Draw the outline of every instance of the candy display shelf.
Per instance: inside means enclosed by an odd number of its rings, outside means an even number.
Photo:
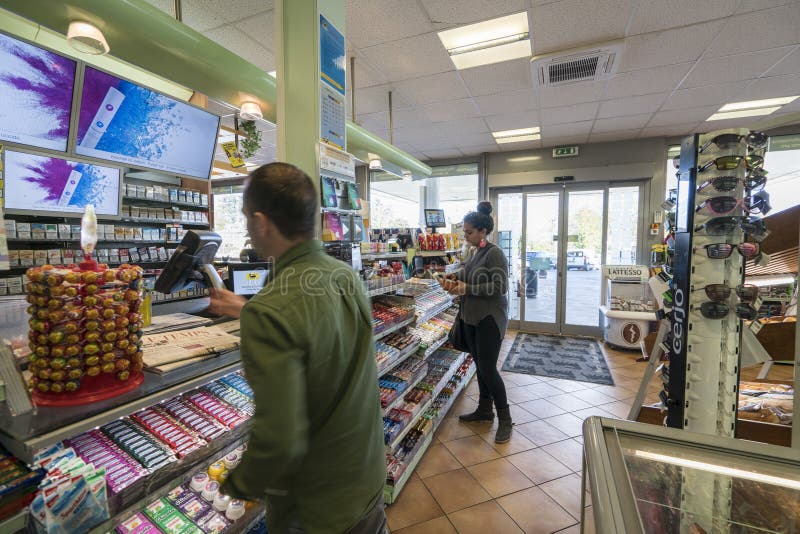
[[[421,311],[421,312],[417,317],[417,323],[423,323],[428,321],[445,311],[453,305],[453,299],[449,297],[446,301],[427,309]]]
[[[384,363],[378,370],[378,376],[380,376],[387,373],[403,362],[408,358],[418,352],[420,347],[420,343],[417,343],[399,355],[395,358]]]
[[[374,340],[376,341],[409,325],[415,321],[415,317],[413,315],[405,320],[379,333],[374,335]]]
[[[448,341],[448,336],[446,335],[437,340],[432,344],[430,346],[426,347],[424,351],[421,355],[426,358],[432,354]]]
[[[395,292],[402,288],[404,284],[394,284],[389,286],[378,288],[373,289],[368,291],[369,296],[373,297]]]
[[[406,252],[384,252],[380,253],[362,253],[362,260],[392,259],[404,259],[408,256]]]
[[[464,378],[453,392],[448,403],[442,409],[431,430],[418,447],[415,454],[400,478],[392,485],[387,484],[384,489],[384,500],[388,505],[394,502],[412,475],[416,467],[433,440],[433,436],[460,394],[475,374],[476,369],[473,364]],[[441,391],[453,375],[451,374],[449,378],[444,383],[439,391],[440,394]],[[458,369],[463,362],[463,358],[460,358],[459,365],[454,368]],[[438,395],[438,394],[429,401],[429,406]],[[425,407],[425,411],[429,408]]]
[[[248,420],[228,433],[213,440],[203,447],[188,455],[172,465],[158,470],[138,484],[133,485],[117,495],[115,501],[109,500],[111,518],[90,530],[90,534],[102,534],[113,530],[114,526],[123,519],[141,509],[151,502],[165,495],[182,483],[190,481],[191,477],[201,468],[209,464],[213,458],[223,457],[241,445],[247,442],[249,431],[252,425],[252,420]]]
[[[185,202],[153,199],[147,199],[138,197],[122,196],[123,200],[132,205],[136,204],[167,207],[176,206],[191,208],[205,211],[209,210],[209,206]]]
[[[34,454],[39,450],[107,423],[208,383],[216,379],[241,369],[240,352],[235,350],[163,375],[145,372],[145,380],[139,388],[114,398],[87,405],[71,407],[39,407],[35,412],[12,416],[4,405],[0,413],[0,443],[10,452],[22,460],[32,464]]]
[[[393,409],[404,402],[405,395],[409,392],[413,390],[425,377],[427,373],[421,373],[403,392],[403,393],[398,395],[398,397],[384,408],[383,409],[383,416],[385,416]]]
[[[442,391],[446,385],[463,363],[467,355],[466,353],[462,353],[460,357],[452,363],[447,373],[442,377],[429,398],[415,416],[410,420],[396,437],[388,444],[387,448],[389,452],[394,452],[401,443],[403,439],[414,426],[419,419],[427,410]],[[423,375],[414,385],[406,390],[403,396],[397,397],[401,402],[405,395],[413,389],[427,375]],[[384,412],[384,416],[390,411],[389,406]]]

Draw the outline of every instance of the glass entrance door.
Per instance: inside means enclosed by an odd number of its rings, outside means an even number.
[[[603,296],[601,264],[610,263],[635,263],[639,247],[642,223],[640,211],[643,189],[639,183],[614,185],[604,184],[573,184],[562,186],[535,186],[495,192],[493,199],[497,210],[497,241],[509,260],[509,325],[527,331],[600,336],[600,318],[599,309]]]

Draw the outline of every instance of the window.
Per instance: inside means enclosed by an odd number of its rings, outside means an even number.
[[[637,263],[639,226],[640,186],[613,187],[609,188],[608,205],[608,219],[605,264],[633,265]]]
[[[669,147],[667,154],[666,169],[666,190],[664,198],[668,198],[670,190],[674,190],[677,189],[677,184],[678,180],[677,175],[677,169],[674,167],[673,158],[680,155],[680,145]]]
[[[243,202],[243,185],[234,185],[232,186],[215,186],[213,190],[214,230],[222,237],[222,244],[217,254],[218,257],[227,257],[238,259],[247,239],[246,220],[242,212]]]
[[[379,229],[403,227],[418,228],[423,226],[420,221],[421,205],[420,201],[422,193],[419,183],[400,179],[382,180],[373,175],[370,180],[370,229]]]
[[[764,167],[768,172],[765,190],[769,193],[772,210],[769,215],[788,209],[800,203],[800,135],[770,136],[765,158]]]
[[[435,167],[431,180],[436,182],[434,191],[438,192],[438,207],[444,210],[445,216],[448,226],[462,222],[465,215],[469,212],[475,210],[479,197],[479,180],[477,164],[463,164]]]

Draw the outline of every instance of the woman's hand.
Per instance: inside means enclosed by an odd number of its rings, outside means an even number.
[[[225,289],[211,289],[210,293],[211,297],[211,301],[208,310],[212,313],[219,315],[227,316],[239,319],[243,307],[247,301],[245,298]]]
[[[466,294],[466,285],[464,282],[455,280],[446,280],[441,287],[450,294],[456,296],[462,296]]]

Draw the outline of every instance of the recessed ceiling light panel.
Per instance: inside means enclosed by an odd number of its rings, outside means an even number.
[[[730,119],[768,115],[780,109],[778,105],[777,107],[773,107],[754,109],[724,112],[718,112],[709,117],[706,121],[712,121]]]
[[[439,32],[438,35],[457,69],[463,69],[530,56],[531,51],[527,12],[519,13]]]
[[[721,112],[725,112],[742,110],[760,108],[779,107],[792,102],[800,97],[800,96],[789,96],[786,97],[749,101],[730,103],[723,106],[717,111]]]

